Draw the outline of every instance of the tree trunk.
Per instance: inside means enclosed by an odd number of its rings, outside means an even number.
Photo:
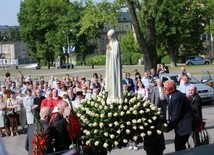
[[[174,52],[173,43],[172,39],[171,38],[167,38],[168,52],[170,56],[171,66],[172,67],[177,67],[176,60],[176,53]]]
[[[139,44],[140,50],[143,52],[144,56],[144,68],[147,72],[148,71],[153,68],[156,69],[157,67],[157,55],[155,39],[155,22],[153,18],[151,17],[145,20],[148,22],[147,25],[147,37],[148,39],[146,41],[142,33],[137,16],[135,10],[135,8],[134,1],[130,0],[127,0],[127,4],[131,17],[131,19],[136,36],[137,40]]]

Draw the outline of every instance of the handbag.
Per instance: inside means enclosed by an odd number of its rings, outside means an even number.
[[[199,137],[201,144],[202,145],[206,145],[210,143],[210,137],[208,133],[208,131],[207,131],[205,126],[206,122],[202,121],[200,125],[200,127],[198,131],[199,131]]]
[[[14,109],[9,109],[11,110],[7,110],[6,113],[7,116],[15,114]]]
[[[7,109],[6,112],[7,117],[8,116],[16,114],[15,113],[14,109]],[[10,99],[9,98],[10,102],[10,105],[12,105],[12,103]]]

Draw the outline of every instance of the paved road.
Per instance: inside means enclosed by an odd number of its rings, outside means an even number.
[[[26,138],[26,134],[21,134],[20,136],[10,137],[4,137],[2,138],[9,155],[26,155],[27,153],[24,148],[25,138]],[[207,123],[207,128],[210,135],[211,141],[211,143],[214,143],[214,116],[213,118],[214,112],[213,114],[214,108],[214,104],[212,104],[203,107],[203,116]],[[119,149],[115,149],[110,152],[109,155],[131,155],[129,154],[136,155],[145,155],[145,151],[143,149],[143,144],[139,145],[140,150],[136,151],[128,151],[128,149],[127,148]],[[174,152],[173,138],[174,136],[173,132],[171,132],[166,134],[165,133],[166,145],[166,149],[164,152],[164,154],[172,152]],[[192,140],[190,137],[190,140],[189,140],[192,147]]]

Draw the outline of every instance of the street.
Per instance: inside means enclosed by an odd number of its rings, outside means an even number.
[[[2,138],[5,145],[7,152],[8,150],[8,155],[26,155],[27,153],[24,148],[26,134],[21,134],[21,135],[13,137],[4,137]],[[214,104],[210,104],[203,107],[203,117],[206,122],[207,122],[206,126],[210,136],[210,142],[213,143],[214,143],[214,119],[213,114],[214,108]],[[131,155],[129,154],[136,155],[144,155],[146,154],[144,150],[143,151],[143,146],[141,143],[139,146],[140,149],[137,151],[129,151],[128,148],[119,149],[115,149],[110,152],[109,155]],[[165,138],[166,148],[164,152],[164,154],[172,152],[174,152],[174,147],[173,143],[174,133],[173,131],[170,132],[165,134]],[[191,147],[193,146],[192,139],[190,138],[189,140]]]

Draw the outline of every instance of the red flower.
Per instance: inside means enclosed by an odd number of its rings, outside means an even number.
[[[76,114],[75,112],[71,112],[70,116],[69,117],[69,124],[67,125],[67,129],[69,133],[69,136],[71,139],[76,138],[78,137],[80,133],[80,129],[81,127],[79,123],[79,119]]]
[[[33,147],[34,147],[33,151],[33,155],[43,155],[43,151],[46,147],[45,136],[45,134],[42,130],[41,133],[39,133],[36,131],[33,138]]]

